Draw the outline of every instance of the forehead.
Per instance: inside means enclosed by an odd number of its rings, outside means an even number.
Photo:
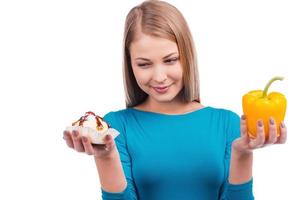
[[[152,58],[159,57],[163,57],[170,53],[177,52],[178,54],[178,48],[176,42],[163,38],[159,37],[156,37],[144,34],[139,34],[139,37],[131,43],[130,48],[130,53],[133,58],[138,57],[145,57],[149,58],[154,57]]]

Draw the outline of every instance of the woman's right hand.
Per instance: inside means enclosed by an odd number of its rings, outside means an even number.
[[[92,144],[90,138],[85,136],[80,136],[79,132],[77,131],[72,131],[72,133],[69,131],[65,130],[64,132],[64,136],[63,137],[69,147],[77,151],[77,152],[81,152],[85,153],[89,155],[93,155],[96,157],[94,158],[105,159],[110,158],[113,154],[114,151],[115,153],[116,147],[115,142],[111,135],[107,135],[104,139],[104,144]]]

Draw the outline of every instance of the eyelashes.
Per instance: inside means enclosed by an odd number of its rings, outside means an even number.
[[[167,63],[174,63],[180,58],[175,57],[177,58],[168,59],[163,62]]]
[[[146,63],[142,64],[138,64],[139,67],[144,67],[148,65],[149,64]]]
[[[179,59],[179,57],[174,58],[168,59],[164,61],[165,64],[170,65],[175,64]],[[136,64],[140,67],[144,67],[152,64],[150,63],[138,63],[140,64]]]

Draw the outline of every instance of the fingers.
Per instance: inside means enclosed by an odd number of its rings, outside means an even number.
[[[73,140],[72,139],[71,135],[69,131],[64,131],[64,136],[63,137],[65,140],[67,144],[70,148],[74,148]]]
[[[115,148],[115,143],[113,138],[111,135],[107,135],[104,139],[104,144],[92,144],[90,138],[87,136],[81,136],[78,131],[72,131],[72,135],[69,131],[64,131],[64,137],[63,137],[66,141],[67,145],[78,152],[83,152],[89,155],[99,155],[101,156],[106,155],[110,152]]]
[[[269,136],[266,142],[266,144],[274,144],[277,140],[277,128],[275,120],[271,117],[269,120]]]
[[[78,131],[73,131],[72,134],[68,131],[65,130],[64,133],[64,137],[63,137],[66,141],[67,145],[71,148],[79,152],[84,152],[88,154],[89,155],[93,155],[94,151],[89,138],[84,136],[80,137]]]
[[[72,135],[71,133],[74,145],[74,149],[78,152],[85,152],[85,150],[81,140],[81,138],[78,131],[73,130]]]
[[[253,149],[262,147],[264,145],[265,141],[265,137],[264,128],[262,120],[259,120],[257,124],[257,135],[255,139],[251,139],[249,143],[249,147]]]
[[[256,138],[254,139],[249,138],[248,141],[249,141],[248,146],[250,149],[254,149],[263,147],[272,144],[283,144],[286,142],[287,138],[287,129],[284,123],[282,122],[281,122],[279,130],[280,130],[280,136],[277,135],[278,129],[276,123],[276,122],[273,117],[270,117],[269,122],[269,132],[268,137],[265,136],[263,120],[258,120],[256,130],[257,131]],[[242,115],[241,120],[241,135],[242,137],[246,135],[248,135],[247,128],[246,119],[245,115]]]
[[[84,136],[83,135],[81,139],[82,139],[83,146],[86,154],[91,155],[95,154],[94,153],[94,150],[89,137]]]
[[[281,122],[280,127],[280,135],[277,140],[276,144],[284,144],[286,142],[287,138],[287,129],[284,123],[285,122]]]

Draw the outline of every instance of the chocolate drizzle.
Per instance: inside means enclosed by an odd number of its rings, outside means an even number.
[[[109,129],[110,127],[110,125],[103,120],[103,118],[95,114],[94,112],[89,111],[87,112],[86,112],[84,116],[80,117],[80,119],[72,123],[72,126],[76,126],[76,125],[79,121],[79,126],[83,126],[83,124],[86,120],[87,122],[87,118],[92,115],[93,116],[95,117],[96,123],[97,124],[96,129],[98,130],[102,130],[104,127],[102,123],[106,123],[108,126]]]

